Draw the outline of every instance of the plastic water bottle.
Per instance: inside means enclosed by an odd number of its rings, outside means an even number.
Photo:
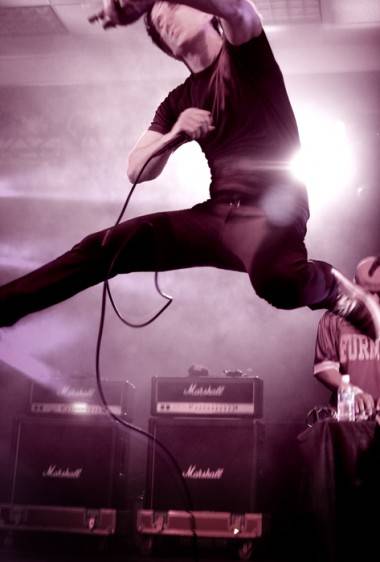
[[[342,380],[337,393],[337,417],[338,421],[355,421],[355,396],[354,387],[350,383],[350,375],[346,374],[342,376]]]

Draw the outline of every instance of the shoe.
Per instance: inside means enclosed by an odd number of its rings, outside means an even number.
[[[380,338],[380,307],[374,298],[362,288],[352,282],[336,269],[332,268],[331,272],[336,279],[337,287],[337,293],[335,301],[330,309],[332,312],[344,318],[362,333],[375,341]]]

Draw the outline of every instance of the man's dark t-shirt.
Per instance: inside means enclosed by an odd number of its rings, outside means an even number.
[[[209,67],[200,72],[191,74],[183,84],[172,90],[158,108],[149,129],[164,134],[170,131],[182,111],[191,106],[212,111],[214,130],[198,141],[207,159],[211,174],[210,193],[212,197],[221,193],[240,193],[254,197],[260,196],[267,186],[275,181],[289,183],[290,179],[288,168],[289,162],[299,147],[299,139],[296,121],[286,91],[282,74],[276,62],[264,31],[259,36],[240,46],[234,46],[225,41],[218,56]]]

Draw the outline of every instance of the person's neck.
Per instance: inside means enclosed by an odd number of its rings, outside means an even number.
[[[223,39],[216,31],[215,34],[205,36],[196,42],[194,48],[189,50],[187,54],[183,58],[184,63],[186,64],[192,73],[198,73],[210,66],[219,54],[222,47]]]

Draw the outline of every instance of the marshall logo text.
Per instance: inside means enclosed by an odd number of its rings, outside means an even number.
[[[199,468],[195,465],[190,465],[187,469],[182,472],[183,478],[193,479],[216,480],[220,480],[222,477],[224,472],[224,468],[219,468],[212,470],[209,468],[203,469]]]
[[[206,396],[210,397],[215,396],[222,396],[225,389],[225,385],[220,385],[216,387],[212,387],[211,385],[205,386],[200,386],[194,383],[189,385],[189,387],[184,389],[183,394],[186,396]]]
[[[42,474],[43,478],[47,478],[70,479],[78,479],[82,476],[83,468],[71,469],[68,467],[64,468],[60,468],[55,465],[49,465],[48,470],[43,470]]]
[[[76,388],[68,385],[64,385],[57,394],[65,397],[79,399],[92,398],[96,390],[92,388]]]

